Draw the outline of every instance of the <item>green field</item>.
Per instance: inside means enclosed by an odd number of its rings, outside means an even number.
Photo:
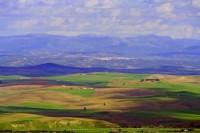
[[[95,92],[95,90],[89,88],[85,88],[81,89],[83,88],[77,89],[73,89],[69,88],[71,89],[59,88],[52,88],[48,90],[51,90],[49,91],[61,92],[70,94],[75,95],[83,96],[84,97],[88,97],[92,96]]]
[[[200,77],[198,76],[152,75],[146,75],[114,73],[91,73],[87,74],[80,74],[55,76],[51,77],[25,78],[31,80],[28,82],[19,82],[25,77],[11,76],[0,76],[1,81],[10,81],[0,84],[0,130],[26,131],[35,130],[58,131],[70,130],[76,132],[106,133],[111,132],[125,132],[129,133],[136,132],[181,132],[184,130],[191,130],[191,132],[199,132],[198,128],[200,124]],[[159,81],[141,81],[144,79],[159,79]],[[30,81],[35,82],[32,85]],[[41,80],[44,82],[37,82]]]
[[[0,80],[16,80],[23,79],[27,79],[28,77],[19,76],[15,75],[11,76],[1,76],[0,74]]]
[[[114,73],[93,73],[89,74],[76,74],[68,76],[59,76],[49,77],[48,79],[54,80],[63,81],[74,83],[78,85],[87,85],[91,86],[104,87],[108,85],[111,81],[115,79],[126,80],[138,80],[142,78],[144,78],[149,75],[142,75],[134,74],[136,75],[130,74]]]

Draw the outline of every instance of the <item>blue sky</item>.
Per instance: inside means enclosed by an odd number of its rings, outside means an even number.
[[[0,35],[14,35],[29,34],[44,33],[62,35],[68,35],[91,34],[115,36],[131,36],[146,35],[150,34],[164,36],[169,36],[173,38],[200,38],[200,0],[0,0]]]

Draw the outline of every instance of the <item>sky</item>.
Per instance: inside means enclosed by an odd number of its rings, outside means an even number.
[[[176,39],[181,38],[191,38],[200,39],[200,0],[0,0],[0,36],[30,34],[52,34],[69,36],[69,35],[92,34],[99,35],[118,36],[122,37],[127,36],[151,35],[168,36]]]

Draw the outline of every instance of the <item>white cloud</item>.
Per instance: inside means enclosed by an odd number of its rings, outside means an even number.
[[[192,0],[192,3],[193,7],[200,8],[200,0]]]
[[[85,3],[85,7],[87,7],[91,8],[95,7],[99,4],[99,0],[86,0]]]
[[[193,6],[198,7],[199,0],[190,0],[190,3],[179,0],[174,1],[172,0],[152,0],[152,4],[144,3],[144,0],[137,0],[133,2],[128,0],[78,0],[74,2],[71,0],[50,0],[16,0],[17,2],[6,8],[0,6],[0,16],[7,19],[0,19],[6,24],[13,24],[8,26],[8,30],[12,28],[13,32],[15,31],[23,33],[25,31],[32,33],[36,31],[40,32],[66,34],[95,33],[110,35],[128,36],[139,35],[151,34],[162,35],[170,36],[176,38],[186,38],[190,37],[193,38],[199,36],[199,32],[198,27],[195,27],[197,22],[197,16],[200,16],[197,9],[195,11],[191,4],[192,1]],[[14,5],[18,8],[13,8]]]
[[[94,8],[113,8],[117,6],[119,2],[119,0],[86,0],[85,3],[85,7]]]
[[[43,4],[52,5],[56,3],[58,1],[56,0],[18,0],[16,1],[20,4],[35,4],[35,5],[43,3]]]
[[[19,20],[15,21],[13,25],[10,27],[13,27],[15,29],[31,29],[38,25],[39,21],[35,19],[29,19],[27,20]]]
[[[51,18],[50,22],[49,20],[49,25],[52,26],[61,26],[65,24],[65,19],[61,17],[53,17],[55,18]]]
[[[151,34],[162,36],[169,36],[173,38],[191,38],[195,36],[195,37],[200,36],[200,28],[195,28],[190,25],[186,25],[182,24],[178,25],[162,24],[160,19],[152,21],[151,21],[135,25],[118,25],[118,29],[112,33],[114,34],[122,36],[128,36],[132,35],[133,36]]]
[[[42,0],[40,1],[46,4],[52,5],[56,3],[57,0]]]
[[[158,7],[157,6],[157,11],[159,14],[160,12],[162,16],[168,18],[176,18],[176,15],[174,13],[174,7],[171,3],[167,2],[169,3],[165,3],[161,5]]]
[[[112,8],[116,7],[119,3],[119,0],[99,0],[103,3],[101,3],[103,8]]]
[[[173,12],[174,8],[171,3],[166,3],[162,4],[159,8],[158,6],[158,11],[165,13],[169,13]]]
[[[74,23],[75,22],[75,18],[71,17],[68,17],[67,20],[69,23]]]
[[[167,36],[171,36],[173,38],[191,38],[196,31],[197,30],[192,27],[193,26],[187,25],[180,25],[176,26],[163,24],[164,25],[160,25],[159,28],[159,34]]]
[[[23,4],[29,1],[27,0],[18,0],[18,2]]]
[[[34,18],[30,19],[18,20],[14,22],[13,23],[11,27],[14,29],[21,30],[19,29],[24,30],[36,30],[41,29],[39,30],[44,29],[65,29],[66,27],[65,19],[61,17],[53,17],[44,19],[40,18],[42,19]]]
[[[200,35],[200,28],[198,28],[197,33],[198,34]]]
[[[82,22],[81,24],[77,25],[77,28],[80,30],[87,29],[88,25],[89,27],[91,23],[89,22]]]
[[[111,13],[112,19],[116,20],[118,16],[119,17],[121,14],[121,10],[119,9],[115,9],[111,10]]]
[[[130,16],[134,17],[138,17],[142,15],[141,14],[140,10],[133,8],[132,7],[129,11]]]

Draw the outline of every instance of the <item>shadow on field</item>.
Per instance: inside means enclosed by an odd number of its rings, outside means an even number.
[[[128,106],[127,110],[133,110],[138,109],[142,110],[155,109],[159,109],[178,110],[182,110],[186,109],[187,110],[191,110],[196,111],[196,110],[200,112],[200,105],[199,107],[200,99],[200,95],[198,94],[186,91],[177,91],[175,92],[171,91],[167,91],[167,89],[158,88],[156,89],[152,88],[144,89],[140,88],[142,89],[136,89],[124,91],[117,92],[113,92],[111,96],[109,96],[109,99],[131,100],[132,100],[140,101],[140,105],[138,105],[135,109],[135,106],[131,107],[131,105]]]
[[[66,110],[61,109],[59,110],[55,109],[51,109],[31,108],[27,107],[7,106],[0,106],[0,114],[9,113],[25,113],[41,115],[51,117],[67,117],[84,118],[88,118],[100,120],[104,120],[109,122],[118,124],[122,127],[135,127],[139,128],[145,126],[153,126],[158,127],[156,126],[171,127],[200,127],[200,121],[184,121],[170,118],[161,116],[157,117],[146,117],[143,113],[142,116],[138,114],[137,115],[133,115],[135,111],[129,112],[97,112],[93,110]]]
[[[200,99],[200,95],[195,93],[184,91],[179,91],[175,92],[163,90],[160,94],[158,94],[147,96],[141,97],[137,97],[139,100],[146,99],[146,103],[144,103],[141,105],[139,105],[145,109],[154,109],[171,110],[188,110],[200,113],[200,105],[199,107]],[[170,100],[165,100],[166,99],[172,99]],[[147,101],[148,99],[150,102],[150,103]],[[150,107],[149,108],[145,108],[146,107]],[[164,100],[162,100],[163,98]]]
[[[151,88],[147,89],[135,89],[126,91],[114,92],[112,96],[108,97],[111,99],[130,100],[128,101],[133,100],[133,103],[138,101],[141,103],[136,106],[134,106],[128,105],[126,109],[125,109],[120,113],[113,114],[114,118],[118,117],[115,115],[121,116],[121,121],[119,117],[120,122],[124,121],[127,125],[132,124],[132,126],[136,125],[136,126],[140,125],[144,126],[145,125],[152,125],[168,127],[200,127],[200,96],[199,94],[186,91],[177,91],[175,92],[171,91],[167,91],[167,89],[158,88],[154,89],[155,88]]]
[[[46,86],[53,85],[67,85],[72,86],[70,85],[81,86],[96,87],[107,87],[105,86],[109,83],[107,82],[102,82],[104,81],[98,82],[78,82],[62,81],[51,80],[41,79],[20,79],[18,80],[3,80],[1,84],[0,83],[0,87],[12,86],[17,85],[31,85],[29,84],[34,85],[48,85]]]

